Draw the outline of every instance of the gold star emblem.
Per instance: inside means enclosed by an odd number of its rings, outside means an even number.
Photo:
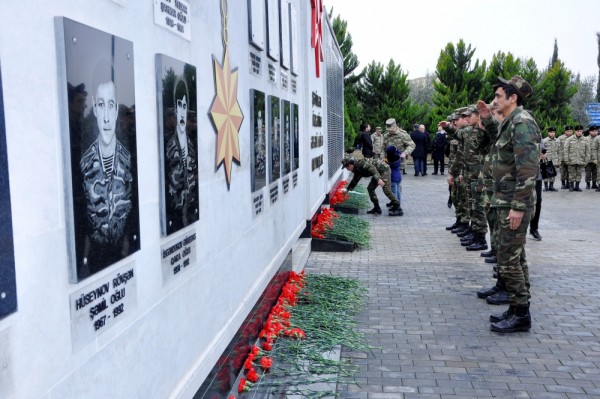
[[[230,63],[227,47],[225,50],[222,66],[213,55],[213,62],[216,94],[210,109],[210,113],[217,135],[216,164],[215,164],[217,171],[222,163],[225,165],[225,171],[228,188],[230,184],[231,178],[232,164],[234,159],[238,165],[240,163],[239,130],[243,120],[243,115],[237,99],[238,77],[237,67],[234,71],[230,70]]]

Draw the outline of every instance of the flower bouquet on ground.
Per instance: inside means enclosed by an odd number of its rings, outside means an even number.
[[[339,214],[334,210],[330,208],[323,208],[317,217],[312,229],[313,244],[312,249],[318,251],[336,251],[336,246],[332,241],[340,242],[342,246],[337,250],[342,251],[346,250],[342,243],[347,243],[351,244],[351,250],[355,247],[369,247],[371,242],[370,223],[365,220],[353,215]],[[319,247],[320,244],[316,244],[314,239],[327,240],[329,241],[322,242],[323,248]]]
[[[299,274],[292,272],[276,304],[273,308],[260,334],[259,342],[253,346],[244,363],[244,371],[239,379],[235,395],[230,395],[229,398],[243,398],[247,396],[252,397],[257,393],[279,395],[299,395],[303,397],[327,397],[336,396],[335,388],[338,383],[355,383],[354,376],[359,367],[347,361],[341,361],[338,356],[331,356],[332,352],[339,353],[341,346],[350,351],[364,352],[371,349],[362,334],[358,332],[354,316],[364,305],[367,290],[356,280],[332,276]]]
[[[370,206],[370,200],[366,189],[363,185],[358,185],[351,191],[344,191],[347,185],[347,181],[343,180],[338,183],[333,195],[330,198],[330,205],[337,211],[345,213],[357,214],[362,209],[368,209]]]

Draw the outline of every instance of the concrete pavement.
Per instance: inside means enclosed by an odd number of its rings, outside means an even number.
[[[339,397],[376,399],[397,398],[572,398],[600,398],[600,217],[599,213],[600,193],[591,190],[569,193],[567,189],[544,194],[539,230],[544,239],[538,243],[528,236],[526,251],[530,267],[532,330],[526,333],[500,334],[489,332],[489,314],[503,312],[507,306],[493,306],[476,297],[475,290],[493,285],[491,265],[484,263],[479,252],[467,252],[456,237],[444,228],[454,222],[454,210],[447,207],[448,190],[444,175],[415,177],[409,167],[403,178],[402,206],[406,214],[401,217],[361,215],[372,223],[373,247],[349,253],[311,252],[305,270],[311,273],[328,273],[360,279],[368,289],[367,307],[358,317],[360,329],[376,349],[367,354],[342,350],[342,357],[361,367],[356,381],[361,385],[339,384]],[[388,202],[379,189],[380,203]]]

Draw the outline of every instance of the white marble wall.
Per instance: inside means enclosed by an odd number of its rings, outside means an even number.
[[[322,177],[310,171],[310,160],[316,153],[309,148],[311,91],[318,90],[325,101],[323,77],[317,80],[314,73],[314,52],[310,47],[310,1],[290,0],[298,12],[300,53],[303,57],[295,94],[267,83],[264,79],[249,75],[249,50],[246,2],[229,2],[229,48],[232,67],[239,70],[238,100],[245,116],[240,133],[241,165],[234,164],[229,190],[226,183],[223,167],[215,171],[216,134],[207,115],[214,96],[212,56],[222,61],[220,1],[191,1],[191,43],[154,24],[152,1],[118,0],[75,1],[65,0],[19,2],[0,1],[0,45],[15,246],[18,311],[0,321],[0,398],[147,398],[190,397],[203,380],[295,242],[330,186],[325,168]],[[69,284],[65,193],[70,182],[64,179],[63,146],[61,115],[66,115],[60,104],[64,71],[58,68],[54,18],[63,16],[134,42],[135,80],[141,251],[77,284]],[[160,247],[173,237],[161,237],[159,218],[159,172],[155,61],[156,52],[196,65],[198,80],[198,130],[200,221],[195,224],[197,264],[180,278],[163,287]],[[250,184],[250,130],[249,89],[258,89],[300,105],[301,161],[297,186],[284,195],[282,189],[277,203],[270,205],[265,190],[265,211],[255,219],[252,215]],[[88,283],[107,276],[129,261],[135,263],[137,306],[119,322],[81,348],[74,349],[71,334],[69,295]]]

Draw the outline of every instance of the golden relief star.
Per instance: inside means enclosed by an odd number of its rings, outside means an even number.
[[[233,161],[240,164],[239,130],[243,120],[243,114],[237,98],[238,78],[238,73],[237,68],[231,71],[228,50],[226,47],[222,66],[213,55],[213,60],[216,94],[210,109],[210,113],[217,135],[216,162],[216,169],[218,170],[221,164],[224,164],[227,183],[229,189],[231,178],[231,174]]]

